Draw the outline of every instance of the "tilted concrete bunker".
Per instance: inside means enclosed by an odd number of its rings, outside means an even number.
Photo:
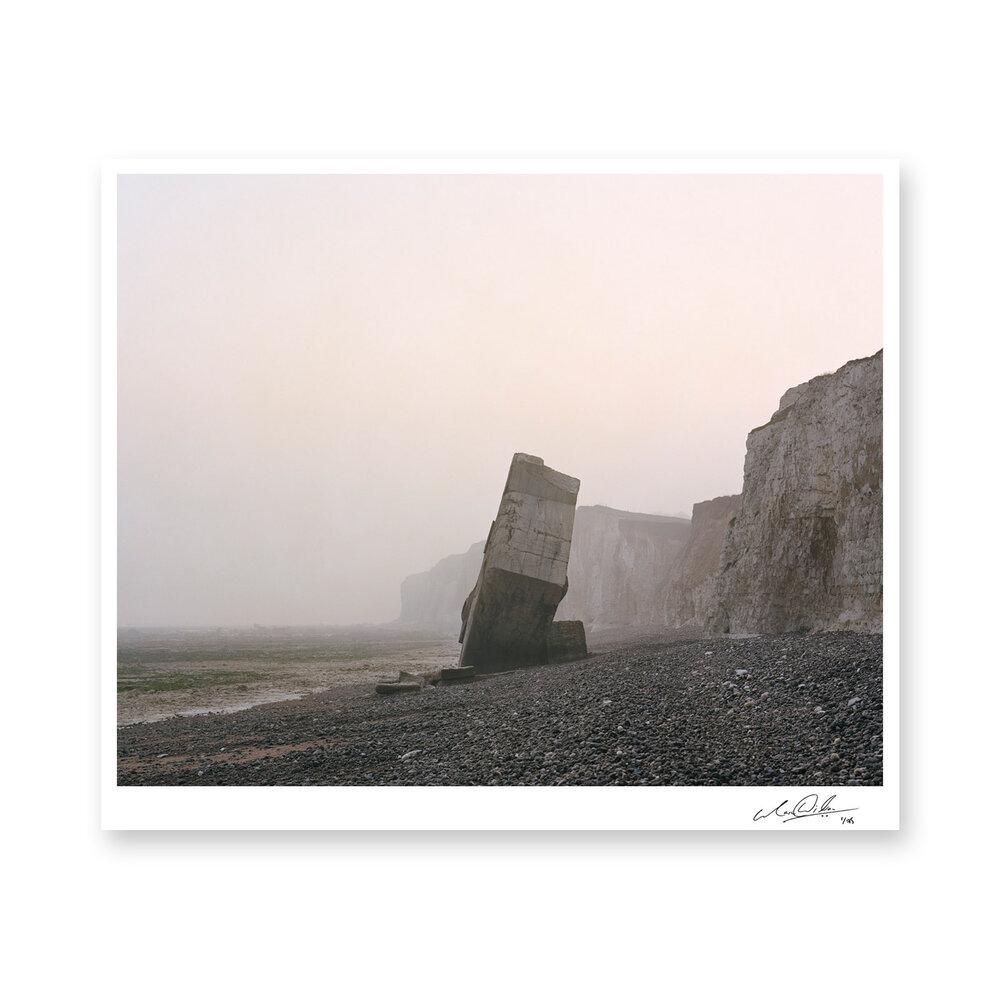
[[[488,535],[479,577],[462,610],[460,666],[486,671],[551,662],[549,648],[555,611],[568,589],[567,574],[579,481],[545,466],[541,458],[520,453],[514,454],[497,515]],[[557,633],[551,636],[555,659],[572,659],[587,655],[583,628],[567,630],[562,622]]]

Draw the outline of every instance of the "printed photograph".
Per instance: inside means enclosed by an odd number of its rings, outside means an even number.
[[[798,786],[803,788],[883,785],[883,177],[878,173],[402,173],[117,175],[117,785],[122,786]],[[829,797],[786,807],[813,815]]]

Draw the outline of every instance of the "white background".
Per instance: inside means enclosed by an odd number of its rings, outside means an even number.
[[[561,4],[33,4],[6,13],[0,70],[4,107],[3,197],[5,524],[4,773],[8,782],[5,971],[25,978],[16,995],[255,996],[318,993],[360,996],[770,995],[788,990],[838,998],[922,989],[969,996],[984,991],[995,913],[993,774],[996,760],[995,539],[997,172],[995,38],[988,5],[950,3],[936,19],[914,4]],[[903,595],[902,694],[902,832],[843,837],[680,833],[624,835],[100,834],[97,823],[97,279],[99,162],[107,156],[350,154],[886,155],[902,159]]]

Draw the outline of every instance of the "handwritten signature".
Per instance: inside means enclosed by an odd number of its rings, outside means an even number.
[[[834,804],[836,794],[831,795],[821,802],[818,793],[809,793],[801,798],[793,807],[789,805],[790,800],[786,799],[769,811],[757,810],[752,820],[756,822],[773,817],[783,823],[806,818],[825,817],[857,811],[857,807],[841,808],[836,808]]]

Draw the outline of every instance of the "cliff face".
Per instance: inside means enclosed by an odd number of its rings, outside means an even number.
[[[703,626],[715,606],[717,578],[728,527],[739,507],[740,495],[721,497],[695,504],[692,510],[691,528],[688,540],[673,565],[666,588],[664,615],[665,624],[676,627],[691,626]]]
[[[671,569],[690,533],[691,523],[685,518],[633,513],[602,506],[578,508],[568,570],[569,590],[559,607],[556,619],[578,619],[589,625],[655,624],[661,622],[665,587]]]
[[[690,522],[684,518],[632,513],[601,506],[577,507],[568,571],[569,589],[558,608],[556,620],[582,620],[586,625],[651,624],[662,622],[664,594],[669,573],[690,532]],[[402,609],[399,622],[459,632],[463,601],[477,581],[485,544],[479,542],[462,555],[448,556],[429,571],[408,577],[401,587]]]
[[[779,632],[807,628],[847,627],[868,631],[881,631],[882,597],[882,352],[851,362],[833,373],[821,376],[786,391],[770,421],[748,435],[743,492],[723,546],[716,596],[707,618],[712,630],[736,632]]]
[[[399,622],[454,632],[457,637],[461,624],[461,612],[463,603],[477,581],[483,557],[485,542],[476,542],[465,553],[449,556],[441,560],[432,569],[405,578],[401,586],[401,611]]]

